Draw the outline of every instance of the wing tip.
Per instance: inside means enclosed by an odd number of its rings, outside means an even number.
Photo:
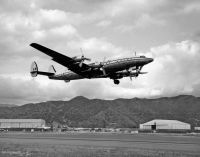
[[[30,46],[33,47],[39,44],[35,43],[31,43]]]

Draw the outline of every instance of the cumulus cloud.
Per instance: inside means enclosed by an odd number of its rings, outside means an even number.
[[[1,102],[23,104],[21,103],[61,99],[66,100],[76,96],[81,95],[91,98],[95,98],[112,99],[120,97],[128,98],[135,97],[143,97],[166,96],[182,94],[192,94],[198,96],[200,95],[199,87],[200,83],[199,62],[200,47],[198,34],[199,30],[199,0],[193,0],[173,1],[161,0],[153,2],[146,0],[128,0],[90,1],[92,0],[80,1],[62,0],[58,2],[55,0],[43,1],[37,0],[23,1],[13,0],[2,0],[0,3],[0,65],[0,98]],[[112,80],[106,79],[73,81],[67,84],[62,81],[52,81],[45,77],[40,77],[33,79],[29,76],[29,70],[30,63],[34,60],[39,62],[39,68],[46,70],[50,63],[54,65],[59,73],[66,69],[66,68],[52,61],[45,55],[29,46],[31,42],[36,42],[69,56],[74,56],[81,55],[80,47],[82,48],[84,55],[96,61],[102,61],[105,56],[107,60],[122,57],[132,56],[131,49],[138,50],[146,55],[155,59],[154,62],[144,67],[143,71],[148,71],[149,73],[141,76],[131,82],[128,78],[122,79],[119,86],[114,85]]]
[[[82,48],[86,55],[91,57],[95,60],[99,60],[102,61],[105,56],[108,59],[115,58],[119,57],[123,55],[123,53],[126,53],[126,51],[120,47],[118,47],[107,41],[103,39],[93,38],[87,38],[89,39],[85,39],[70,41],[68,42],[67,47],[73,51],[77,50],[77,48]]]
[[[44,101],[61,99],[73,96],[72,92],[68,93],[67,92],[69,88],[72,85],[65,86],[65,88],[61,88],[61,87],[58,82],[50,82],[42,78],[39,80],[35,79],[31,79],[27,77],[21,76],[14,77],[13,75],[9,76],[0,76],[0,82],[1,80],[0,87],[0,91],[1,89],[0,95],[1,103],[13,103],[22,104],[27,103]],[[66,96],[65,92],[66,93],[68,94]]]
[[[104,27],[109,26],[112,22],[108,20],[102,20],[104,21],[99,21],[101,22],[97,23],[97,26]]]
[[[200,57],[200,47],[199,43],[194,41],[188,40],[177,43],[171,43],[163,45],[158,47],[153,48],[152,47],[150,52],[155,59],[154,63],[153,63],[149,66],[148,71],[150,71],[149,77],[149,81],[145,80],[149,83],[150,83],[150,87],[159,91],[160,95],[175,95],[179,93],[180,94],[196,94],[195,88],[200,81],[200,73],[198,69],[200,65],[199,61]]]
[[[177,43],[171,43],[151,48],[147,55],[152,56],[155,60],[154,62],[144,67],[142,71],[148,71],[149,73],[145,75],[141,76],[131,82],[128,77],[121,80],[121,85],[117,86],[113,84],[112,80],[106,79],[87,80],[73,81],[66,84],[62,81],[58,81],[48,80],[48,78],[41,77],[33,79],[31,79],[28,77],[19,76],[14,79],[12,75],[9,77],[5,77],[1,76],[0,86],[3,91],[0,92],[1,93],[0,97],[2,101],[9,102],[9,101],[20,102],[21,99],[24,102],[33,102],[49,100],[53,99],[55,100],[59,99],[63,100],[67,100],[78,95],[85,96],[89,98],[94,98],[113,99],[121,97],[123,98],[142,97],[149,97],[172,96],[180,94],[192,94],[200,97],[199,93],[200,81],[200,74],[199,70],[197,70],[200,65],[199,61],[200,59],[200,44],[197,42],[188,40]]]

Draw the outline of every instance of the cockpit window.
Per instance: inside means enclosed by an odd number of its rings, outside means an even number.
[[[140,58],[147,58],[144,56],[140,56]]]

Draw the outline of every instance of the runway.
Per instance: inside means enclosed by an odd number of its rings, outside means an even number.
[[[93,148],[93,150],[115,150],[119,149],[122,151],[129,151],[129,152],[133,151],[151,152],[153,151],[167,153],[174,152],[188,155],[193,156],[200,155],[200,136],[173,135],[167,134],[120,134],[98,133],[2,133],[0,135],[0,144],[6,143],[11,144],[24,146],[26,145],[30,150],[30,147],[36,145],[40,146],[44,148],[44,150],[49,147],[54,146],[57,148],[61,147],[63,148],[68,148],[72,149],[77,147],[87,149]]]

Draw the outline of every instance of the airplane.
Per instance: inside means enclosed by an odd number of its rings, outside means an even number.
[[[70,80],[87,79],[106,78],[110,78],[115,82],[113,83],[118,85],[121,82],[118,80],[124,77],[130,77],[131,81],[133,77],[137,77],[141,74],[145,74],[148,72],[141,72],[142,67],[147,64],[153,61],[153,58],[148,58],[144,56],[125,58],[113,60],[109,60],[98,63],[93,63],[87,64],[83,62],[92,60],[83,56],[79,57],[69,57],[57,52],[39,44],[35,43],[31,43],[30,46],[38,50],[51,57],[52,57],[52,60],[68,68],[68,71],[60,74],[56,74],[56,71],[53,65],[50,66],[48,72],[40,71],[38,69],[37,63],[34,61],[31,66],[31,70],[30,72],[32,77],[36,77],[38,75],[44,75],[49,77],[49,79],[58,80],[64,80],[66,83],[72,81]]]

